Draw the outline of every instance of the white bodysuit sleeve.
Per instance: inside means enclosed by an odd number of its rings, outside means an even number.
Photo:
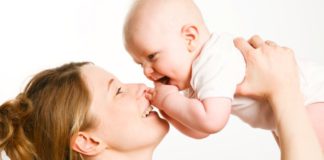
[[[245,73],[245,63],[243,55],[240,52],[234,45],[232,36],[223,34],[219,36],[213,35],[209,41],[207,42],[199,56],[194,62],[192,66],[192,72],[191,85],[197,97],[201,100],[212,97],[218,97],[229,98],[233,100],[235,92],[237,85],[243,81]]]

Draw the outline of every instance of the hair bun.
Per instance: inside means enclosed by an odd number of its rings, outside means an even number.
[[[17,131],[17,129],[22,127],[26,121],[28,117],[32,111],[32,104],[31,100],[28,99],[25,94],[20,94],[15,98],[16,99],[10,100],[6,102],[0,106],[0,147],[4,142],[5,140],[12,136],[13,133]]]
[[[30,114],[32,110],[32,104],[31,100],[26,97],[26,95],[21,93],[15,99],[8,101],[2,105],[0,109],[0,114],[1,112],[2,116],[6,117],[14,123],[23,123]]]
[[[32,112],[33,109],[31,100],[24,94],[20,94],[14,99],[6,102],[0,106],[0,148],[5,150],[8,156],[13,159],[17,159],[18,155],[23,153],[29,150],[32,150],[33,146],[28,139],[25,134],[25,129],[24,131],[25,126],[28,121],[27,119]]]

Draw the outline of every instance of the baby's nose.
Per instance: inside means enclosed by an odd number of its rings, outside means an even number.
[[[149,79],[153,81],[153,76],[154,70],[151,66],[147,65],[143,66],[143,71],[145,76]]]

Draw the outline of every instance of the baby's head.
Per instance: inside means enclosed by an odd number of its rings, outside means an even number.
[[[135,62],[142,65],[146,77],[155,82],[161,82],[165,84],[175,85],[181,90],[188,88],[190,84],[191,65],[194,60],[199,54],[202,47],[209,38],[210,34],[204,22],[201,14],[198,8],[192,0],[137,0],[133,5],[129,13],[124,26],[124,34],[125,46],[127,50],[133,58]]]

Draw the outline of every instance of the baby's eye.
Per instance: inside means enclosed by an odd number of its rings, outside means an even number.
[[[150,60],[153,60],[155,57],[156,53],[154,53],[149,55],[146,57]]]

